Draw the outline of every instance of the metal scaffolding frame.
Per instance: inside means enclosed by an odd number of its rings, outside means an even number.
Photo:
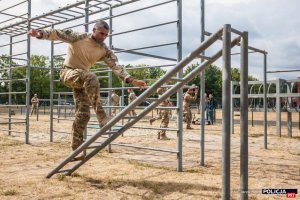
[[[218,58],[223,56],[223,83],[222,94],[223,98],[222,103],[223,107],[222,116],[222,139],[223,157],[222,164],[223,168],[222,187],[222,199],[230,199],[230,132],[232,119],[230,109],[231,102],[230,83],[230,64],[231,48],[236,45],[241,39],[241,89],[241,106],[241,149],[241,190],[246,192],[241,194],[242,199],[247,199],[248,181],[248,96],[247,90],[248,86],[247,78],[248,76],[248,49],[264,54],[264,69],[266,73],[266,52],[252,47],[248,46],[248,36],[247,32],[241,32],[226,25],[216,33],[212,35],[205,41],[204,35],[211,35],[204,30],[204,23],[203,23],[201,40],[203,44],[193,52],[186,58],[182,60],[182,0],[170,0],[148,6],[120,14],[112,15],[113,9],[122,6],[139,1],[140,0],[90,0],[80,1],[36,17],[31,17],[31,0],[27,0],[28,6],[28,17],[24,18],[25,13],[18,16],[10,16],[16,19],[21,19],[21,21],[0,28],[0,35],[9,35],[11,38],[9,45],[11,46],[22,41],[13,41],[12,38],[24,35],[30,28],[41,29],[51,27],[53,28],[59,25],[84,18],[84,23],[77,26],[84,26],[87,32],[89,24],[94,23],[96,20],[89,20],[89,16],[102,12],[108,11],[110,15],[102,19],[109,20],[111,27],[114,18],[141,11],[154,7],[175,2],[177,3],[177,19],[171,21],[134,29],[117,33],[110,33],[110,37],[109,46],[118,53],[127,53],[145,56],[178,62],[178,64],[158,81],[150,87],[137,99],[125,108],[105,126],[97,133],[91,137],[60,164],[58,167],[48,174],[49,177],[56,173],[65,173],[70,174],[87,161],[138,121],[153,109],[158,106],[161,101],[177,91],[177,98],[178,125],[177,134],[177,151],[161,150],[177,154],[178,161],[177,170],[182,172],[182,105],[182,89],[185,84],[211,64]],[[165,25],[176,24],[177,28],[177,40],[173,42],[127,49],[117,47],[113,47],[112,36],[133,32]],[[177,82],[162,97],[143,110],[137,117],[133,118],[117,131],[107,131],[121,119],[126,119],[126,115],[129,111],[137,106],[172,76]],[[30,37],[25,40],[27,43],[27,59],[23,60],[27,62],[26,93],[26,143],[29,143],[29,106],[30,98],[29,94],[30,88]],[[139,52],[139,50],[170,45],[176,45],[177,51],[177,58],[171,58]],[[52,41],[51,46],[51,94],[50,98],[51,116],[53,120],[54,96],[62,93],[53,92],[54,84],[58,81],[53,78],[54,70],[58,70],[54,66],[54,45],[59,44]],[[83,151],[85,151],[90,148],[94,149],[88,155],[85,160],[79,162],[71,169],[64,170],[60,171],[62,167]],[[210,57],[204,56],[204,50],[217,40],[221,39],[221,35],[223,42],[223,49]],[[183,68],[192,60],[200,57],[207,60],[185,77],[183,77]],[[204,122],[201,131],[201,165],[204,165]],[[89,146],[94,142],[105,132],[111,136],[99,145],[93,146]],[[53,141],[53,121],[51,121],[50,128],[50,141]],[[201,97],[203,97],[205,83],[201,81]],[[10,60],[24,58],[12,58],[18,54],[13,55],[11,47]],[[236,39],[231,40],[231,33],[239,35]],[[264,77],[264,91],[266,96],[266,74]],[[111,71],[108,70],[108,78],[111,80]],[[201,8],[204,14],[204,3]],[[204,72],[202,73],[202,78],[204,82]],[[264,100],[264,107],[266,110],[266,103]],[[14,65],[11,61],[10,68]],[[127,88],[122,86],[122,91]],[[10,87],[9,92],[13,92]],[[125,106],[121,104],[121,109]],[[204,118],[202,113],[202,122]],[[266,116],[264,124],[266,125]],[[202,107],[205,105],[201,102]],[[111,89],[111,81],[109,86]]]
[[[26,0],[14,4],[5,8],[0,11],[0,16],[7,16],[5,17],[1,18],[5,20],[0,21],[0,26],[4,26],[0,30],[0,35],[4,35],[9,37],[9,43],[0,46],[0,48],[9,48],[8,56],[2,56],[2,58],[7,59],[9,63],[1,63],[0,74],[8,73],[8,78],[6,79],[1,77],[0,82],[4,83],[8,83],[8,88],[7,92],[0,93],[1,96],[8,96],[8,102],[6,102],[6,105],[1,105],[2,108],[7,108],[8,112],[8,117],[0,119],[5,121],[0,124],[8,124],[8,129],[3,131],[8,131],[8,134],[11,135],[11,133],[25,133],[25,143],[28,144],[29,142],[29,124],[30,102],[30,39],[25,35],[26,39],[21,33],[26,33],[28,29],[30,29],[31,25],[29,21],[31,17],[31,0]],[[19,78],[13,77],[13,71],[21,68],[26,68],[26,73],[25,77]],[[18,119],[12,116],[15,110],[20,108],[21,115],[22,113],[22,109],[25,108],[25,119]],[[10,14],[11,10],[16,9],[21,10],[20,6],[24,6],[24,3],[27,8],[26,13],[20,15]],[[14,53],[14,51],[20,49],[14,49],[12,45],[26,43],[26,49],[22,52]],[[12,129],[13,124],[25,124],[25,131],[16,131]],[[13,88],[13,83],[20,82],[24,84],[25,88],[25,91],[18,91],[18,88]],[[20,99],[22,96],[25,100],[25,104],[20,104],[12,101],[12,95],[14,95],[15,99]],[[19,19],[22,19],[23,21],[22,25],[17,26],[11,25],[6,25],[6,24],[14,22]],[[15,62],[23,62],[23,64],[18,64]],[[20,37],[23,37],[21,40]]]
[[[223,81],[222,85],[223,103],[223,109],[222,114],[223,118],[222,129],[223,135],[222,139],[223,143],[223,159],[222,163],[223,169],[223,175],[222,179],[225,186],[222,191],[224,199],[230,199],[230,113],[230,109],[229,105],[231,97],[230,86],[230,64],[231,48],[238,44],[241,40],[241,63],[242,69],[241,78],[242,82],[240,90],[247,91],[248,85],[247,79],[248,77],[248,32],[238,32],[229,25],[224,25],[224,27],[211,36],[205,41],[194,51],[185,58],[180,61],[175,67],[170,70],[136,99],[104,126],[94,135],[86,140],[83,144],[74,151],[60,163],[53,170],[48,173],[47,178],[49,178],[58,173],[63,173],[67,175],[70,175],[105,147],[110,144],[125,131],[136,123],[160,104],[164,100],[183,87],[186,83],[190,81],[207,67],[223,55]],[[167,81],[180,71],[190,62],[221,37],[223,35],[223,48],[187,75],[177,80],[177,83],[170,88],[156,101],[151,104],[136,116],[131,119],[117,129],[111,130],[117,123],[125,118],[128,113],[153,93]],[[242,104],[241,127],[242,138],[241,155],[248,155],[248,114],[248,93],[244,92],[241,97]],[[244,157],[241,161],[241,180],[242,188],[248,188],[248,156],[242,156]],[[84,151],[87,153],[84,159],[75,163],[72,167],[68,165],[76,156]],[[106,140],[99,143],[97,139],[103,135],[107,135],[111,135]],[[237,33],[239,35],[235,39],[231,40],[231,32]],[[69,168],[65,169],[66,164]],[[246,189],[242,191],[248,191]]]
[[[293,106],[292,103],[292,98],[300,98],[300,93],[293,93],[293,88],[295,88],[299,85],[295,84],[300,82],[300,79],[289,80],[277,79],[278,80],[267,81],[267,111],[269,112],[276,111],[276,132],[278,136],[281,136],[281,115],[283,111],[287,113],[287,119],[288,137],[292,137],[292,117],[291,112],[299,112],[300,115],[300,109],[299,105]],[[249,95],[249,99],[252,101],[249,104],[249,108],[252,112],[252,117],[253,115],[253,111],[264,111],[264,109],[261,109],[261,102],[255,102],[255,100],[264,100],[264,94],[261,90],[264,83],[263,81],[249,81],[250,88],[248,91]],[[232,81],[232,99],[239,99],[240,95],[235,92],[239,86],[239,82]],[[281,98],[287,98],[286,106],[282,104]],[[275,93],[270,91],[272,86],[276,87],[275,88]],[[266,147],[267,142],[267,138],[264,138],[264,146]],[[257,91],[253,90],[255,86],[259,86]],[[270,102],[275,99],[276,104]],[[233,103],[232,115],[234,110],[234,105]],[[286,92],[283,91],[284,87],[286,87]],[[253,125],[253,117],[252,118],[252,127]],[[234,133],[232,128],[232,134]]]
[[[254,52],[264,54],[264,75],[266,71],[267,52],[248,45],[248,32],[241,32],[232,28],[227,32],[231,32],[242,36],[240,47],[241,49],[239,54],[241,55],[240,68],[241,92],[240,97],[241,105],[240,109],[241,113],[240,138],[240,191],[241,199],[248,199],[248,93],[246,92],[248,87],[248,54]],[[230,135],[226,135],[228,130],[231,134],[233,131],[233,113],[232,86],[230,82],[226,82],[226,87],[224,84],[224,79],[230,78],[230,69],[229,71],[223,68],[222,105],[222,133],[223,131],[222,145],[222,200],[230,199]],[[204,115],[205,103],[204,97],[205,89],[205,71],[202,71],[201,76],[201,92],[200,96],[201,114],[200,143],[200,163],[203,167],[205,162],[204,159],[205,143],[204,139],[205,131],[205,119]],[[200,18],[201,32],[201,41],[205,40],[205,36],[211,36],[210,32],[206,31],[205,26],[205,0],[201,0],[200,4],[201,14]],[[225,53],[226,57],[223,56],[223,66],[230,65],[230,56],[235,54],[230,51]],[[266,105],[266,101],[264,101],[265,114],[264,117],[264,127],[265,139],[267,134],[266,130],[267,124]],[[224,28],[223,38],[218,38],[221,40],[230,40],[230,35],[226,32],[226,28]],[[203,53],[197,57],[202,59],[202,61],[209,58]],[[226,118],[228,113],[230,113],[230,119]],[[266,91],[266,84],[264,84],[264,91]],[[264,82],[266,82],[266,76],[264,76]],[[224,90],[228,91],[230,95],[224,91]],[[231,99],[228,101],[227,101],[229,97]]]
[[[113,27],[113,19],[119,17],[133,13],[138,12],[155,7],[163,5],[177,2],[178,6],[177,12],[181,13],[181,1],[169,0],[158,3],[154,3],[149,6],[144,6],[141,8],[137,8],[133,10],[124,12],[120,14],[113,15],[113,10],[118,7],[122,4],[111,5],[107,8],[103,8],[99,10],[95,10],[91,13],[89,10],[91,6],[87,0],[85,6],[85,15],[81,16],[83,17],[85,22],[81,24],[77,24],[71,27],[85,26],[85,32],[88,32],[88,25],[95,22],[95,20],[89,21],[89,17],[94,14],[105,11],[109,11],[109,15],[102,18],[108,20],[111,27],[109,37],[109,45],[111,49],[115,50],[116,54],[122,53],[126,53],[162,59],[165,60],[175,61],[180,60],[181,52],[181,36],[176,39],[178,39],[176,42],[160,44],[149,46],[145,46],[132,49],[121,49],[113,46],[113,37],[120,35],[149,29],[167,25],[172,24],[178,25],[179,22],[181,22],[182,18],[181,14],[178,14],[177,19],[175,20],[163,23],[159,23],[154,25],[142,27],[130,30],[118,32],[119,33],[112,33]],[[169,58],[157,55],[151,55],[153,54],[139,52],[139,50],[165,46],[169,45],[176,45],[178,53],[178,58]],[[109,88],[101,88],[101,93],[106,93],[109,97],[111,94],[111,90],[113,89],[122,91],[122,104],[117,108],[123,109],[125,108],[124,103],[124,91],[131,87],[126,87],[123,85],[119,88],[112,88],[112,71],[109,69],[102,69],[93,72],[102,74],[104,73],[108,74],[99,76],[97,77],[108,78]],[[60,108],[64,108],[67,106],[59,104],[61,95],[72,95],[72,92],[53,92],[50,99],[54,99],[53,95],[58,95],[58,105],[56,106],[52,103],[51,110],[50,135],[50,141],[53,141],[53,133],[56,132],[53,127],[53,123],[54,115],[53,109],[57,106],[58,114],[60,113]],[[182,172],[182,141],[178,141],[177,150],[156,149],[154,150],[160,151],[174,153],[178,154],[177,170]],[[53,59],[58,56],[64,56],[62,55],[56,55],[54,51],[54,46],[62,42],[51,42],[51,65],[52,63],[51,69],[56,70],[60,70],[54,67],[53,63]],[[107,105],[102,106],[110,113],[110,109],[114,106],[111,106],[110,98],[108,98]],[[165,130],[178,132],[177,136],[178,135],[182,135],[182,129],[176,129],[166,128]],[[135,145],[130,145],[122,144],[115,143],[114,145],[134,147],[137,148],[143,148]],[[178,113],[177,125],[181,121],[180,118],[182,112]],[[60,81],[56,80],[53,80],[51,88],[54,88],[54,84]],[[135,128],[154,129],[149,127],[141,127],[135,126]],[[178,34],[182,35],[181,34],[181,24],[178,28]],[[177,107],[173,107],[170,109],[179,109],[179,103]],[[108,151],[111,152],[111,145],[108,146]],[[127,4],[137,2],[135,1],[128,1]],[[152,66],[139,67],[142,68],[148,68]],[[56,24],[52,24],[52,28],[54,28]],[[64,25],[64,22],[61,22],[60,25]],[[146,107],[144,107],[136,107],[142,109]],[[182,138],[177,138],[177,140],[182,140]],[[153,150],[154,148],[148,148],[149,150]],[[182,100],[182,96],[178,98]],[[56,120],[60,120],[58,116]],[[160,128],[156,128],[156,130],[160,130]],[[96,122],[91,120],[91,123]],[[86,135],[85,138],[86,138],[90,135]],[[159,67],[165,67],[164,65]],[[129,67],[127,70],[131,70]],[[178,42],[180,45],[179,47]]]
[[[181,0],[165,0],[153,3],[149,6],[142,6],[133,10],[117,14],[112,13],[114,9],[122,6],[131,4],[140,1],[138,0],[107,0],[103,1],[95,0],[87,0],[77,2],[47,13],[38,16],[25,18],[21,16],[22,17],[14,17],[21,20],[11,24],[0,27],[0,34],[5,35],[12,35],[12,37],[18,37],[26,34],[31,27],[36,29],[53,28],[59,25],[65,28],[72,28],[82,26],[84,26],[86,32],[88,32],[88,26],[97,20],[90,20],[89,17],[99,13],[110,12],[108,16],[101,18],[109,21],[110,26],[109,43],[110,48],[116,51],[114,53],[125,53],[171,61],[173,64],[159,66],[159,67],[174,66],[182,57],[182,4]],[[177,3],[177,15],[176,19],[133,29],[119,32],[118,33],[112,32],[113,28],[113,19],[134,13],[172,3]],[[134,32],[151,29],[158,27],[166,26],[174,24],[177,29],[177,37],[175,41],[167,43],[162,43],[149,46],[144,46],[131,49],[126,49],[114,47],[113,42],[113,37]],[[67,105],[60,105],[62,101],[61,99],[62,95],[70,95],[70,92],[53,92],[54,84],[59,83],[59,80],[54,80],[54,76],[55,70],[61,69],[54,66],[54,58],[64,56],[64,54],[60,55],[55,54],[55,46],[63,42],[51,42],[51,68],[46,68],[40,67],[41,69],[50,70],[50,141],[53,141],[54,126],[53,121],[54,119],[61,120],[60,116],[60,109],[66,109]],[[30,92],[30,72],[31,66],[29,66],[30,50],[30,38],[25,39],[27,40],[12,41],[7,45],[11,45],[27,41],[28,52],[23,54],[27,54],[27,66],[19,66],[22,67],[27,67],[27,78],[22,80],[27,82],[27,91],[22,93],[27,94],[26,109],[27,107],[26,118],[26,143],[29,143],[29,130]],[[177,50],[176,58],[171,58],[159,55],[155,55],[141,52],[140,50],[169,46],[174,46]],[[176,129],[167,128],[168,131],[177,131],[177,150],[170,150],[169,152],[176,152],[178,161],[177,168],[178,171],[182,171],[182,124],[181,127]],[[176,107],[169,108],[178,111],[177,125],[182,123],[182,111],[180,106],[182,103],[182,88],[177,95],[178,103]],[[109,82],[109,88],[112,88],[112,70],[101,70],[106,72],[107,76],[101,76],[101,78],[107,78]],[[66,27],[65,24],[73,21],[84,19],[84,23],[82,23]],[[109,100],[108,105],[104,106],[109,112],[112,107]],[[128,87],[122,86],[122,97],[124,97],[124,92]],[[20,54],[9,54],[10,59],[16,56],[20,56]],[[124,98],[122,98],[122,105],[118,108],[123,109],[124,107]],[[57,118],[54,117],[54,108],[57,108]],[[30,0],[28,2],[28,10],[32,9]],[[11,131],[11,118],[8,122],[9,126],[9,131]],[[108,91],[102,90],[110,96],[110,89],[106,90]],[[182,70],[178,76],[179,80],[182,76]],[[10,90],[8,95],[12,95],[14,92]],[[11,102],[9,102],[9,109],[11,106]],[[146,69],[152,66],[145,66]],[[58,105],[53,104],[57,101]],[[145,129],[154,129],[149,127]],[[1,45],[0,47],[6,46],[5,45]],[[167,152],[167,151],[162,149],[162,151]],[[126,146],[124,144],[119,145]]]

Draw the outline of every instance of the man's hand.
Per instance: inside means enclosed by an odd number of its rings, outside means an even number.
[[[145,89],[145,88],[147,85],[144,81],[135,79],[131,82],[132,85],[140,88],[141,89]]]
[[[32,29],[28,31],[27,34],[28,36],[40,38],[44,35],[39,31],[34,29]]]

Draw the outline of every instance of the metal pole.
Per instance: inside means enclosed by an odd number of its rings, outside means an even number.
[[[264,55],[264,68],[263,73],[264,75],[263,80],[264,96],[263,100],[264,114],[264,148],[267,149],[267,72],[266,74],[267,70],[267,54],[266,52],[262,55]]]
[[[205,69],[201,74],[201,95],[200,99],[201,111],[201,126],[200,131],[201,129],[200,136],[200,165],[202,166],[206,165],[204,163],[205,156],[204,158],[204,148],[205,142],[204,144],[205,136],[205,95],[204,97],[205,91]],[[205,4],[204,0],[201,0],[201,42],[203,42],[205,38]],[[203,58],[202,60],[201,58],[201,63],[204,62]],[[204,50],[202,54],[203,55],[205,55]]]
[[[240,77],[241,83],[240,92],[241,96],[240,111],[240,182],[241,200],[247,200],[248,198],[248,32],[244,32],[242,37],[241,44],[241,62]]]
[[[230,74],[231,56],[230,58],[231,48],[231,27],[229,24],[225,24],[223,28],[223,62],[222,85],[222,200],[226,200],[230,199],[230,105],[230,82],[231,78]]]
[[[292,104],[291,97],[286,97],[287,99],[287,123],[288,137],[291,138],[292,138],[292,113],[288,110],[288,106],[289,108]],[[292,90],[291,92],[291,83],[287,83],[287,93],[290,94],[291,94]]]
[[[110,26],[109,32],[110,36],[109,37],[109,46],[111,50],[113,48],[112,39],[112,35],[111,35],[113,31],[112,28],[113,24],[112,20],[114,20],[110,17],[109,22],[109,28]],[[109,81],[108,79],[108,84],[109,88],[112,88],[112,80],[113,76],[112,75],[112,71],[109,71],[108,74],[109,78],[108,76]],[[111,90],[109,90],[108,95],[108,105],[112,106],[111,105]],[[111,153],[112,153],[112,146],[110,143],[108,146],[108,152]],[[109,16],[111,16],[113,15],[112,7],[110,5],[109,12]],[[111,108],[109,108],[109,114],[111,117]]]
[[[234,106],[233,102],[234,100],[232,96],[231,98],[230,105],[231,121],[230,125],[231,129],[229,130],[231,130],[231,134],[234,134]],[[232,80],[231,83],[231,87],[230,85],[231,91],[231,95],[233,94],[234,90],[234,84]]]
[[[276,132],[279,137],[281,137],[281,103],[280,92],[281,92],[280,88],[281,84],[281,80],[279,79],[277,79],[276,82]]]
[[[51,58],[50,75],[50,142],[53,142],[53,122],[54,110],[53,108],[54,104],[53,100],[54,96],[53,92],[54,88],[54,70],[54,41],[51,41]],[[54,26],[52,23],[51,28],[54,28]]]
[[[177,119],[178,129],[179,129],[177,133],[177,148],[178,154],[177,158],[178,158],[177,166],[177,170],[178,172],[182,172],[182,150],[183,124],[183,118],[182,114],[183,110],[182,106],[183,102],[183,90],[182,88],[178,90],[177,95],[178,118]],[[178,39],[177,48],[177,62],[179,63],[182,59],[182,0],[177,0],[177,17],[178,21],[177,26],[177,41]],[[183,77],[183,71],[184,70],[180,69],[177,75],[179,79]]]
[[[26,136],[25,143],[28,144],[29,144],[29,122],[30,104],[30,76],[31,72],[30,61],[30,54],[31,56],[30,49],[31,41],[29,36],[27,36],[27,67],[26,80],[27,78],[26,87],[26,107],[27,105],[26,114],[26,127],[25,138]],[[31,0],[28,0],[28,30],[30,30],[31,26],[30,20],[29,20],[31,17]]]
[[[86,33],[89,32],[89,22],[88,24],[89,20],[89,0],[85,0],[85,5],[84,12],[85,10],[84,22],[85,20],[84,28]],[[84,140],[88,139],[87,138],[87,127],[85,127],[83,135]],[[86,153],[85,151],[84,153]]]
[[[254,127],[254,108],[251,108],[251,126]],[[254,103],[254,105],[255,105],[255,104]]]
[[[9,61],[10,65],[9,72],[9,80],[12,80],[12,59],[11,54],[12,56],[12,50],[13,46],[12,43],[13,39],[11,35],[10,38],[10,56]],[[9,90],[8,101],[8,105],[12,105],[12,99],[11,95],[12,89],[12,84],[13,82],[11,81],[7,84],[9,84]],[[8,134],[11,135],[11,107],[9,107],[8,112],[8,118],[9,116],[8,122],[9,120],[8,129],[9,130]]]

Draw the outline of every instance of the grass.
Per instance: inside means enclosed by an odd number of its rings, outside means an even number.
[[[142,167],[156,169],[160,169],[172,171],[174,170],[173,168],[164,166],[156,166],[152,164],[144,163],[138,162],[140,161],[132,160],[128,160],[128,163],[133,165],[137,167]]]
[[[0,136],[0,148],[3,149],[5,147],[9,147],[20,146],[24,144],[24,142],[16,140],[10,139],[5,136]]]
[[[14,190],[12,189],[8,189],[10,190],[1,191],[1,195],[4,196],[13,196],[17,194],[18,193]]]
[[[57,178],[59,181],[63,181],[66,177],[66,175],[64,174],[59,174],[58,173]]]

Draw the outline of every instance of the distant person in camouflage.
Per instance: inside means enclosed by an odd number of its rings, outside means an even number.
[[[160,128],[168,128],[170,116],[170,111],[171,110],[167,109],[160,108],[159,110],[159,114],[160,113],[158,117],[152,118],[151,117],[150,122],[151,126],[153,122],[158,119],[161,119]],[[157,137],[159,139],[166,140],[170,139],[166,136],[166,130],[159,130]],[[172,104],[170,100],[170,98],[168,98],[161,102],[159,106],[161,107],[165,107],[172,106]],[[167,90],[167,88],[163,87],[157,89],[157,92],[159,96],[159,99]]]
[[[185,115],[186,123],[187,123],[186,128],[189,129],[194,129],[191,126],[192,118],[192,114],[190,106],[191,103],[197,99],[198,89],[197,87],[193,85],[192,87],[188,89],[184,96],[183,107],[183,114]]]
[[[112,89],[111,100],[111,106],[119,106],[120,97],[119,96],[114,89],[113,91]],[[117,108],[115,107],[113,107],[112,110],[112,116],[115,116],[116,114],[116,112]]]
[[[120,79],[135,86],[143,89],[146,85],[144,81],[135,79],[129,75],[124,67],[118,64],[116,55],[108,48],[104,42],[109,32],[109,26],[105,21],[101,20],[96,22],[91,33],[80,33],[67,29],[62,30],[56,29],[51,29],[39,30],[31,29],[28,33],[29,36],[54,41],[58,40],[68,43],[67,55],[60,73],[60,79],[63,84],[73,89],[73,96],[75,104],[75,119],[72,130],[72,149],[74,150],[83,143],[83,132],[90,118],[90,111],[89,107],[91,104],[95,111],[98,121],[101,126],[103,126],[112,118],[107,116],[102,106],[100,99],[100,87],[98,79],[96,75],[88,70],[98,61],[104,61]],[[78,157],[78,159],[83,159],[84,155]]]
[[[134,93],[133,89],[128,89],[128,104],[129,104],[135,100],[137,98],[135,93]],[[129,113],[130,116],[136,116],[137,115],[134,109],[132,109]]]
[[[37,94],[34,94],[34,95],[31,100],[32,108],[31,113],[31,117],[33,113],[36,115],[38,111],[39,101],[38,96],[37,98]]]

